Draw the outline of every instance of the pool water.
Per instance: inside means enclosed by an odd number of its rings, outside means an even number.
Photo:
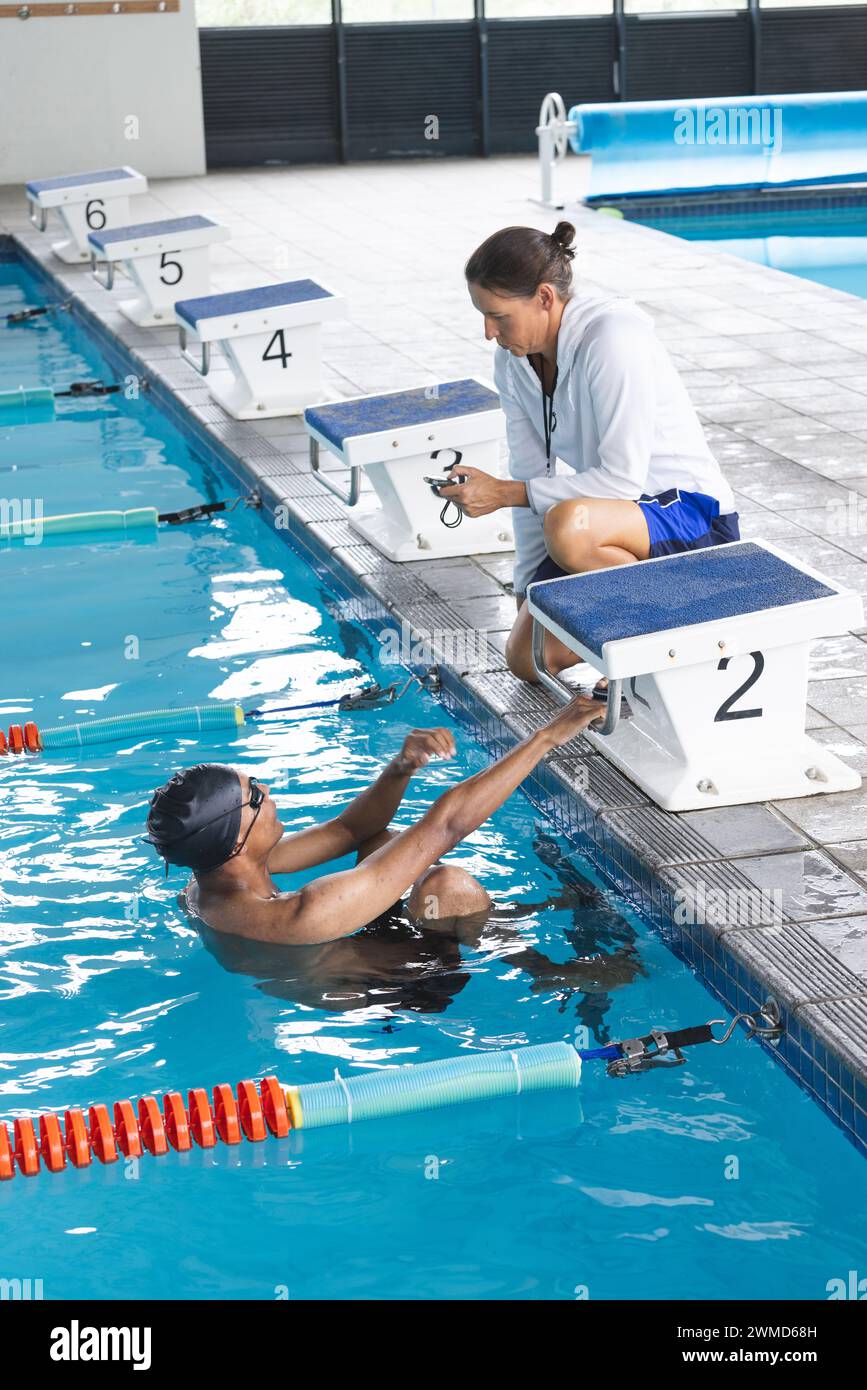
[[[867,208],[867,207],[817,208],[812,211],[760,208],[753,212],[691,212],[675,210],[656,217],[643,215],[635,219],[644,224],[697,243],[702,249],[727,252],[867,299]]]
[[[581,1089],[478,1104],[265,1142],[13,1180],[0,1186],[1,1278],[41,1279],[45,1298],[825,1298],[827,1281],[867,1266],[867,1241],[853,1218],[866,1202],[865,1166],[854,1149],[769,1057],[739,1034],[726,1046],[695,1049],[686,1065],[617,1081],[587,1063]],[[714,1018],[720,1010],[686,968],[598,880],[519,794],[453,854],[516,914],[463,945],[439,935],[383,928],[319,950],[257,949],[202,936],[176,905],[183,874],[167,877],[142,837],[149,793],[178,767],[202,760],[229,760],[269,783],[290,831],[329,816],[371,781],[411,727],[450,722],[432,695],[415,690],[394,707],[347,714],[322,709],[250,724],[233,736],[149,737],[71,754],[0,760],[0,1071],[3,1119],[274,1073],[293,1083],[506,1046],[574,1038],[589,1044]],[[252,510],[161,531],[156,541],[0,546],[0,580],[5,598],[0,722],[56,723],[213,699],[300,704],[399,676],[368,633],[341,618],[333,597]],[[116,505],[175,509],[229,493],[228,483],[148,401],[113,398],[63,408],[57,423],[7,430],[0,438],[0,497],[44,499],[44,513]],[[80,329],[60,315],[11,330],[0,323],[0,388],[114,375]],[[446,787],[486,764],[486,754],[458,727],[458,757],[415,778],[397,821],[408,824]],[[0,264],[0,315],[44,299],[45,289],[16,264]],[[575,961],[601,951],[602,967]]]

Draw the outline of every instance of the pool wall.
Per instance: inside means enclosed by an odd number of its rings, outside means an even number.
[[[549,757],[523,786],[530,800],[592,863],[604,881],[629,901],[729,1011],[754,1012],[772,995],[779,1004],[785,1031],[779,1043],[760,1043],[863,1153],[867,1153],[867,1001],[861,979],[784,910],[781,925],[733,926],[712,904],[756,893],[756,882],[689,818],[663,813],[588,744],[580,742]],[[444,704],[492,754],[499,754],[539,726],[557,707],[548,695],[515,679],[505,668],[502,654],[483,639],[464,643],[464,660],[454,658],[454,635],[468,634],[465,620],[437,592],[417,571],[389,562],[351,530],[341,503],[253,426],[233,421],[215,404],[194,370],[179,357],[174,328],[141,330],[129,323],[83,267],[59,269],[43,236],[26,231],[0,239],[0,257],[17,254],[44,283],[47,297],[64,300],[120,375],[133,373],[147,379],[149,396],[191,442],[223,467],[232,490],[259,492],[263,517],[342,601],[341,613],[376,633],[409,631],[424,644],[423,658],[406,663],[420,672],[437,664]],[[809,855],[817,847],[805,837],[775,822],[762,807],[733,809],[769,816],[751,826],[751,854],[792,849]],[[662,999],[655,1025],[700,1020],[667,1020]]]

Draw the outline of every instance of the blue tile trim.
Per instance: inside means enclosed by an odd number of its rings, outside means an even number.
[[[810,192],[788,193],[784,190],[758,190],[746,196],[742,191],[710,197],[698,193],[655,197],[600,197],[586,200],[587,206],[594,209],[601,206],[618,208],[628,220],[659,219],[689,215],[699,217],[721,213],[754,215],[764,212],[790,211],[799,212],[852,208],[867,210],[867,190],[843,191],[835,188]]]
[[[559,829],[588,860],[603,881],[636,911],[678,957],[686,963],[714,997],[730,1012],[754,1012],[764,1003],[768,990],[737,958],[728,945],[703,923],[677,923],[673,894],[603,820],[598,817],[555,769],[543,763],[522,786],[533,806]],[[863,1155],[867,1158],[867,1085],[805,1025],[795,1012],[783,1009],[784,1035],[778,1044],[759,1043],[814,1100]],[[262,511],[263,518],[347,606],[346,614],[376,636],[387,630],[400,632],[400,620],[322,543],[305,523],[288,512],[278,523],[270,502]],[[450,668],[441,667],[441,698],[451,714],[471,728],[476,739],[495,756],[504,753],[519,737],[476,696]],[[150,395],[190,442],[213,458],[242,489],[252,486],[240,459],[213,437],[164,383],[155,382]],[[108,331],[87,307],[74,300],[70,311],[79,319],[117,370],[146,374],[146,367]],[[46,285],[46,294],[59,298],[43,267],[20,247],[17,255]],[[0,238],[0,255],[9,239]]]

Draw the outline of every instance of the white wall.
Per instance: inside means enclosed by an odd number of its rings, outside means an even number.
[[[151,177],[194,175],[206,171],[198,38],[193,0],[181,0],[180,13],[16,19],[0,19],[0,185],[21,183],[30,179],[129,164]],[[138,119],[138,138],[127,138],[135,129],[129,117]]]

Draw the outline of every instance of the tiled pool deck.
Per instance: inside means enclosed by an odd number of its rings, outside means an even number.
[[[325,327],[326,392],[338,397],[492,373],[492,352],[465,291],[461,266],[475,245],[498,226],[525,222],[549,229],[565,214],[578,229],[577,275],[634,298],[652,313],[736,493],[744,537],[764,537],[867,597],[867,302],[727,255],[709,255],[663,233],[572,205],[554,215],[527,200],[537,192],[534,159],[244,170],[155,184],[136,209],[136,220],[200,211],[230,226],[232,242],[213,248],[216,291],[311,275],[347,295],[350,318]],[[867,1148],[867,791],[676,815],[663,813],[588,744],[579,744],[548,759],[529,792],[730,1008],[756,1009],[772,993],[782,1007],[786,1033],[774,1054],[863,1151]],[[63,267],[28,221],[21,189],[0,189],[0,227],[56,279],[107,348],[132,357],[169,413],[210,443],[231,473],[259,490],[271,521],[347,599],[347,613],[382,629],[406,620],[442,668],[444,697],[494,752],[538,725],[555,709],[549,695],[515,680],[506,669],[502,652],[514,612],[509,556],[392,565],[350,530],[342,505],[310,475],[303,429],[297,417],[243,425],[224,416],[193,369],[179,357],[175,329],[137,330],[116,309],[125,281],[110,294],[94,284],[87,267]],[[807,722],[813,737],[867,773],[867,633],[865,629],[815,645]],[[779,921],[749,916],[759,889],[783,904]],[[563,186],[579,191],[581,161],[567,163]],[[694,1022],[667,1019],[660,999],[658,1025]]]

